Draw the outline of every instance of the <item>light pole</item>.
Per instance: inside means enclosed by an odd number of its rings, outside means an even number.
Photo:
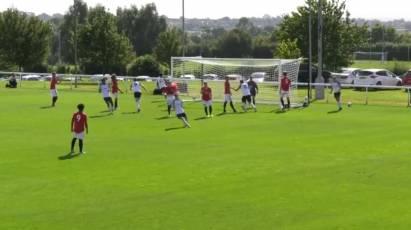
[[[184,58],[185,54],[185,4],[184,0],[182,0],[182,28],[183,32],[182,39],[182,55]]]
[[[322,7],[322,0],[318,0],[318,51],[318,60],[317,77],[315,82],[320,84],[324,83],[324,79],[322,75],[323,69],[323,47],[322,36],[323,28]],[[316,99],[320,100],[324,99],[325,95],[324,94],[324,85],[316,85]]]
[[[309,68],[309,73],[308,90],[308,102],[309,104],[312,98],[311,92],[312,74],[312,9],[311,2],[309,2],[309,26],[308,24],[309,32],[309,64],[308,62]]]

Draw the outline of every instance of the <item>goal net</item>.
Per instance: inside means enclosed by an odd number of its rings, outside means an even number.
[[[353,53],[353,59],[356,60],[376,60],[382,62],[380,63],[385,63],[387,60],[388,53],[386,52],[364,52],[358,51]]]
[[[299,68],[301,59],[244,59],[222,58],[183,57],[171,57],[171,77],[178,83],[180,94],[193,99],[200,99],[200,89],[204,81],[207,81],[213,92],[213,100],[221,102],[224,98],[224,79],[228,76],[232,88],[238,88],[240,80],[248,81],[251,76],[258,86],[259,90],[256,100],[257,103],[279,103],[279,80],[283,72],[288,72],[288,77],[292,80],[291,98],[294,103],[299,103],[304,100],[305,92],[302,91],[299,93],[297,85]],[[232,90],[233,98],[237,103],[241,98],[241,92]]]

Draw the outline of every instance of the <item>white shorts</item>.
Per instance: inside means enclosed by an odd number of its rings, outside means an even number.
[[[231,102],[232,100],[232,95],[230,94],[225,94],[224,97],[224,101],[227,102]]]
[[[113,98],[118,99],[118,93],[112,93]]]
[[[207,101],[204,100],[202,101],[204,106],[212,106],[212,100],[209,100]]]
[[[55,89],[51,89],[50,92],[52,97],[57,97],[58,93],[57,95],[57,90]]]
[[[169,106],[173,105],[173,102],[175,98],[174,95],[167,95],[167,103]]]
[[[281,98],[285,97],[289,97],[290,96],[290,92],[289,91],[285,91],[281,90],[280,92],[280,96]]]
[[[76,138],[82,140],[84,139],[84,132],[79,133],[73,132],[73,138]]]

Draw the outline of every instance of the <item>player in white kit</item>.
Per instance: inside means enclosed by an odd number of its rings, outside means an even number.
[[[137,81],[134,77],[132,85],[130,87],[131,90],[133,91],[136,104],[136,107],[138,114],[141,110],[141,94],[142,96],[141,88],[143,88],[147,93],[147,91],[144,85]]]
[[[248,84],[242,80],[240,80],[240,84],[239,87],[234,91],[238,91],[240,88],[243,95],[242,98],[242,107],[244,111],[247,111],[247,105],[248,103],[248,108],[252,107],[255,112],[257,111],[256,108],[256,107],[252,102],[251,94],[250,89]]]
[[[110,96],[110,88],[108,84],[106,82],[107,79],[105,77],[101,80],[101,84],[99,90],[102,94],[104,100],[107,105],[109,111],[112,112],[114,111],[114,105],[111,97]]]
[[[332,88],[330,92],[330,93],[332,92],[334,93],[334,97],[336,100],[338,108],[338,111],[340,111],[342,110],[341,95],[341,83],[334,77],[332,78],[332,82],[331,84]]]
[[[182,120],[184,124],[184,127],[187,128],[191,127],[189,123],[186,115],[184,109],[183,101],[179,98],[178,94],[176,94],[173,102],[176,113],[177,118]]]

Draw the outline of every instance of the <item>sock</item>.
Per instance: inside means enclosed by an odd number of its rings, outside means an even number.
[[[116,109],[118,106],[118,100],[119,99],[115,98],[115,102],[113,103],[115,103],[114,108]]]
[[[283,98],[280,99],[282,107],[283,109],[285,107]]]
[[[290,107],[290,100],[291,99],[287,98],[287,105],[289,109]]]
[[[236,108],[235,110],[232,100],[230,103],[230,105],[231,107],[234,112],[236,112]]]
[[[226,108],[227,102],[225,100],[223,107],[223,111],[226,112]]]
[[[183,122],[185,125],[186,126],[190,126],[187,120],[185,119],[187,118],[182,117],[184,118],[181,118]]]
[[[74,151],[75,141],[76,143],[76,138],[73,138],[71,144],[71,149],[72,153]]]
[[[208,113],[207,106],[205,106],[204,109],[206,116],[208,116]]]
[[[80,152],[83,152],[83,140],[79,139],[79,148]]]
[[[246,103],[243,103],[242,106],[243,110],[246,111]]]
[[[171,105],[168,105],[168,114],[170,117],[171,113]]]
[[[54,106],[58,98],[57,97],[53,97],[52,100],[52,106]]]
[[[209,114],[212,115],[212,106],[209,106]]]

